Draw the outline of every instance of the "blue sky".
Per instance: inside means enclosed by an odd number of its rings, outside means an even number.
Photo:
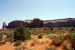
[[[4,22],[8,23],[13,20],[23,20],[28,19],[39,18],[45,20],[53,19],[66,18],[75,18],[75,0],[0,0],[0,29],[1,27],[3,22],[6,21]]]

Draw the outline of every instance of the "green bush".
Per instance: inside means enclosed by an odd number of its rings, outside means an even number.
[[[23,26],[19,26],[19,28],[18,26],[14,32],[14,41],[21,40],[19,41],[24,41],[28,39],[30,39],[30,35],[31,35],[28,29],[24,28]]]
[[[49,45],[54,45],[58,47],[59,46],[60,46],[65,39],[64,40],[65,36],[61,34],[57,35],[59,34],[54,35],[56,34],[52,35],[50,38],[52,41],[53,42]]]
[[[68,41],[69,39],[72,44],[72,48],[75,49],[75,33],[70,33],[66,35],[66,38]]]

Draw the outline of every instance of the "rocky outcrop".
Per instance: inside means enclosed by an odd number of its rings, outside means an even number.
[[[41,20],[37,18],[36,18],[32,20],[27,20],[23,21],[19,20],[16,20],[9,23],[8,24],[7,28],[14,28],[21,25],[25,27],[35,28],[38,27],[38,28],[43,27],[71,27],[71,26],[75,27],[75,18],[70,18],[62,19],[50,20]],[[6,27],[5,24],[3,24],[3,28]]]

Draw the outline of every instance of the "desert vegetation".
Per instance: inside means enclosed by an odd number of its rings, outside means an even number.
[[[7,27],[5,23],[3,23],[3,29],[0,29],[0,49],[3,50],[75,50],[75,32],[74,21],[70,20],[72,21],[67,21],[67,22],[63,24],[63,22],[58,22],[54,23],[50,22],[48,22],[44,24],[44,21],[39,19],[35,19],[33,20],[29,23],[22,21],[13,21],[8,24],[8,25]],[[7,48],[10,47],[10,49]],[[59,24],[55,24],[57,23],[58,23]],[[68,25],[65,25],[66,24]],[[4,48],[6,49],[3,49]]]
[[[8,43],[11,45],[9,46],[12,46],[14,50],[40,50],[38,49],[43,50],[74,50],[75,48],[75,31],[74,27],[61,27],[47,28],[26,28],[22,26],[19,26],[13,29],[1,29],[0,32],[1,30],[0,34],[1,32],[0,37],[0,48],[2,43],[2,47],[3,46]],[[5,37],[5,38],[2,37],[6,36]]]

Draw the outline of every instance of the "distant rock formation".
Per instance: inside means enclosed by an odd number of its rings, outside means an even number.
[[[27,20],[23,21],[19,20],[11,21],[13,22],[8,23],[8,27],[4,22],[3,24],[3,28],[5,28],[7,26],[7,28],[14,28],[21,25],[25,27],[35,28],[39,27],[37,28],[45,27],[49,27],[47,28],[52,27],[73,27],[71,26],[75,27],[75,18],[70,18],[62,19],[50,20],[41,20],[37,18],[32,19],[34,20]]]
[[[4,21],[3,24],[3,28],[7,28],[7,25]]]
[[[20,20],[17,20],[13,21],[8,24],[8,28],[14,28],[18,26],[22,26],[20,25],[27,27],[28,25],[28,23]]]
[[[75,18],[68,18],[64,19],[60,19],[52,20],[48,20],[44,21],[45,27],[71,27],[71,26],[75,27]]]

